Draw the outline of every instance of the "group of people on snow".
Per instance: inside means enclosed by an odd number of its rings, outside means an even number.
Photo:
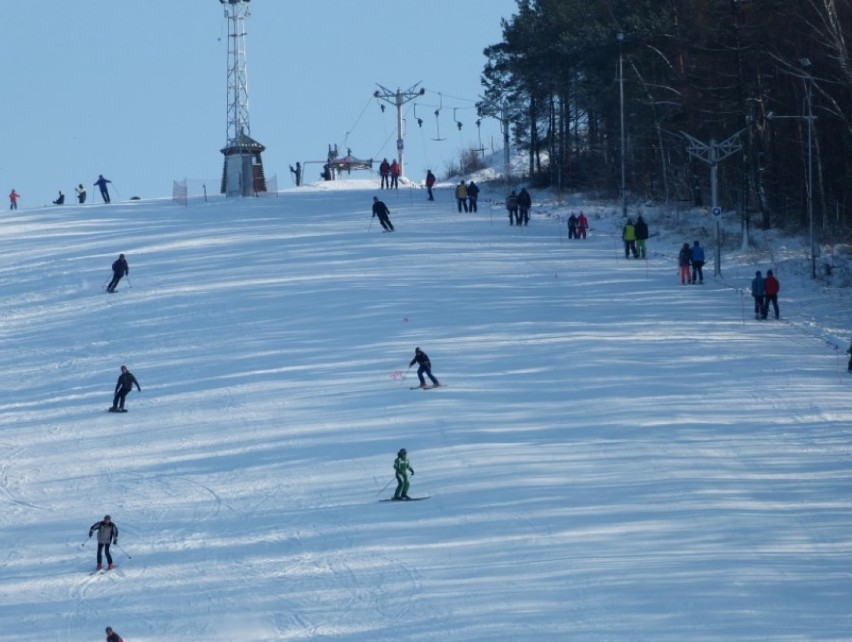
[[[480,191],[479,186],[472,180],[466,184],[462,179],[455,189],[455,197],[457,201],[458,212],[468,212],[473,213],[478,212],[478,198]]]
[[[399,162],[395,159],[389,163],[385,157],[380,164],[379,171],[381,180],[380,189],[398,189],[398,183],[401,172],[401,168]]]
[[[111,183],[110,179],[106,179],[101,173],[94,185],[98,187],[104,203],[108,205],[111,201],[107,184]],[[85,204],[87,197],[87,190],[81,182],[75,189],[79,204]],[[18,201],[22,196],[13,188],[9,195],[10,205],[10,210],[14,210],[18,209]],[[60,188],[57,198],[51,202],[55,205],[63,205],[65,202],[65,196]]]
[[[754,303],[754,309],[755,319],[767,319],[770,305],[772,306],[774,314],[776,320],[780,318],[778,302],[778,294],[780,290],[780,283],[771,270],[767,270],[766,277],[763,277],[760,271],[756,272],[751,284],[751,290]],[[850,360],[850,366],[852,366],[852,360]]]
[[[641,214],[637,216],[636,224],[629,216],[622,230],[622,238],[624,245],[624,250],[625,258],[630,258],[631,254],[635,259],[643,259],[647,258],[646,249],[646,242],[649,237],[649,229]]]
[[[703,284],[703,268],[705,261],[704,250],[697,239],[691,248],[688,242],[684,243],[679,252],[678,258],[679,274],[682,285],[691,284]]]
[[[505,204],[508,214],[510,226],[521,225],[527,226],[529,222],[529,213],[532,202],[531,196],[525,188],[521,188],[520,192],[516,193],[513,189],[506,199]]]
[[[588,220],[583,211],[580,211],[579,216],[572,212],[567,220],[568,232],[568,239],[587,239]]]

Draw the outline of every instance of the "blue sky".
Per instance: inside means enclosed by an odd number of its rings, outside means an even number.
[[[223,159],[218,150],[225,144],[227,24],[218,0],[149,0],[138,2],[46,0],[38,3],[6,3],[3,8],[4,35],[0,47],[6,66],[3,87],[2,150],[0,154],[0,185],[7,195],[13,187],[22,195],[21,208],[36,207],[49,203],[61,188],[69,198],[80,181],[89,188],[100,172],[112,180],[118,198],[168,196],[173,178],[219,179]],[[422,82],[428,93],[416,103],[424,127],[418,128],[410,105],[407,115],[407,174],[418,180],[429,166],[439,175],[461,149],[479,146],[473,104],[481,92],[479,77],[485,62],[482,49],[501,40],[500,19],[511,15],[517,7],[515,0],[434,0],[427,4],[406,1],[330,0],[321,3],[255,0],[248,26],[247,52],[252,135],[268,148],[263,160],[268,176],[277,174],[280,188],[291,186],[290,163],[323,159],[329,144],[347,145],[360,157],[379,158],[395,154],[395,117],[390,108],[383,113],[372,95],[379,83],[393,90]],[[500,146],[499,123],[484,118],[480,132],[484,147]],[[438,122],[433,113],[442,100],[444,105]],[[465,125],[459,132],[455,118]]]

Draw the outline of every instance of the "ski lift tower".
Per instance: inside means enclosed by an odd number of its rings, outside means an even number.
[[[406,103],[420,96],[425,94],[425,88],[415,89],[421,83],[419,82],[403,92],[400,88],[395,93],[380,84],[376,83],[381,89],[374,92],[374,97],[379,100],[383,101],[395,106],[397,111],[397,141],[398,161],[400,168],[400,174],[404,176],[404,136],[402,112],[402,106]],[[382,105],[382,111],[384,111],[384,106]]]
[[[250,12],[250,0],[219,0],[224,7],[225,17],[229,22],[228,31],[227,115],[226,146],[219,151],[225,156],[221,186],[221,192],[228,196],[248,196],[266,192],[266,187],[261,157],[261,152],[265,151],[265,147],[250,137],[249,110],[245,39],[245,24]]]

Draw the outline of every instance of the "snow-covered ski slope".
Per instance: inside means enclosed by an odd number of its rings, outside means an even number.
[[[384,235],[368,216],[374,189],[364,183],[286,191],[277,198],[220,200],[183,207],[167,201],[31,210],[5,215],[0,230],[0,321],[0,641],[95,641],[110,624],[129,642],[173,640],[261,642],[277,640],[489,642],[539,640],[690,642],[744,640],[852,640],[852,379],[845,371],[845,356],[799,326],[790,278],[781,273],[783,321],[754,322],[739,293],[707,274],[704,287],[679,286],[673,255],[684,239],[652,240],[650,261],[625,261],[611,232],[621,224],[593,209],[591,237],[568,243],[548,204],[534,206],[530,227],[509,227],[502,207],[485,202],[504,194],[485,186],[479,214],[457,214],[447,191],[430,204],[419,189],[385,194],[397,232]],[[95,546],[86,529],[108,512],[121,529],[115,572],[93,576]],[[394,453],[405,446],[414,469],[411,496],[432,496],[426,502],[379,502],[392,494]],[[445,390],[413,392],[414,370],[405,371],[417,345],[428,353]],[[126,414],[106,413],[122,363],[136,375],[144,391],[129,394]],[[126,253],[131,272],[112,296],[102,290],[118,253]],[[809,303],[809,319],[822,311]]]

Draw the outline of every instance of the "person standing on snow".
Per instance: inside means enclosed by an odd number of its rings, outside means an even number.
[[[291,164],[290,170],[294,175],[295,183],[298,188],[301,183],[301,174],[302,172],[300,162],[297,162],[295,169]]]
[[[780,319],[778,301],[778,293],[780,290],[780,283],[774,275],[772,270],[767,270],[767,274],[764,283],[764,287],[765,301],[763,311],[763,319],[767,319],[770,303],[773,307],[775,320]]]
[[[646,258],[646,242],[649,237],[649,232],[647,224],[641,215],[639,215],[635,226],[636,242],[637,250],[638,254],[637,258]]]
[[[588,220],[584,213],[581,211],[578,217],[577,222],[578,234],[578,238],[587,239]]]
[[[427,354],[418,347],[416,347],[414,357],[409,364],[410,369],[416,362],[419,366],[417,371],[417,375],[420,382],[420,387],[423,388],[427,387],[424,378],[424,372],[429,378],[435,387],[440,386],[440,382],[431,374],[431,363]]]
[[[120,374],[117,380],[114,393],[114,399],[109,412],[125,412],[124,405],[126,397],[132,390],[134,384],[141,393],[141,387],[133,374],[129,372],[126,366],[122,364]]]
[[[398,182],[401,172],[401,168],[397,160],[395,158],[390,167],[390,188],[398,189]]]
[[[703,266],[705,262],[705,256],[703,248],[700,246],[699,241],[695,240],[691,250],[692,272],[692,276],[691,280],[692,284],[703,284]]]
[[[434,185],[436,181],[436,176],[430,171],[432,170],[427,170],[427,174],[426,176],[425,183],[427,190],[428,198],[427,200],[433,201],[434,199],[432,190]]]
[[[517,196],[518,210],[518,226],[522,221],[524,226],[527,226],[529,222],[529,213],[532,202],[531,196],[525,187],[521,189]]]
[[[13,187],[9,195],[10,203],[10,210],[17,210],[18,208],[17,202],[20,196]]]
[[[468,185],[466,189],[466,193],[468,201],[468,208],[470,213],[478,212],[478,195],[481,189],[471,180]]]
[[[462,180],[456,188],[455,193],[457,200],[458,212],[460,213],[463,211],[468,213],[467,196],[467,185]]]
[[[379,167],[379,171],[381,179],[380,189],[385,189],[390,187],[390,182],[389,178],[390,172],[390,165],[387,159],[385,157],[381,163]]]
[[[96,562],[97,560],[97,570],[102,570],[102,556],[105,555],[108,565],[107,570],[114,569],[113,561],[110,552],[110,544],[117,544],[119,531],[117,525],[111,521],[110,515],[105,515],[103,520],[97,522],[92,525],[89,530],[89,538],[91,538],[94,532],[98,532],[97,540],[98,544]]]
[[[567,221],[568,231],[568,238],[569,240],[578,238],[577,230],[578,220],[576,215],[572,212],[569,217]]]
[[[760,271],[757,271],[751,283],[751,291],[754,301],[754,307],[755,319],[759,320],[763,317],[764,299],[765,295],[764,280]]]
[[[124,642],[120,635],[116,632],[108,625],[105,630],[106,634],[106,642]]]
[[[78,203],[83,205],[86,201],[87,195],[87,191],[83,184],[79,184],[77,188],[75,188],[76,193],[78,198]]]
[[[691,251],[688,242],[685,242],[679,252],[678,258],[679,268],[679,275],[683,286],[689,283],[691,279],[690,275],[691,255]]]
[[[378,217],[381,224],[385,231],[390,232],[394,231],[394,227],[389,218],[390,212],[385,203],[374,196],[373,198],[372,213],[372,217]]]
[[[628,218],[623,228],[622,235],[624,246],[625,259],[630,258],[632,252],[633,257],[639,259],[636,247],[636,229],[633,223],[632,218]]]
[[[112,267],[113,276],[107,287],[107,292],[114,293],[117,286],[122,277],[129,274],[129,267],[124,254],[120,254],[117,260],[113,262]]]
[[[411,466],[407,458],[407,451],[403,448],[398,451],[394,464],[395,475],[397,480],[397,486],[394,495],[393,500],[411,500],[407,493],[410,485],[409,474],[413,476],[415,471]]]
[[[506,203],[505,203],[511,226],[515,225],[515,221],[517,217],[518,225],[520,225],[520,217],[518,213],[518,197],[515,191],[513,189],[510,194],[506,199]]]
[[[111,202],[107,187],[107,183],[111,183],[111,181],[107,179],[101,174],[98,179],[93,185],[98,186],[103,200],[105,204],[109,204]]]

